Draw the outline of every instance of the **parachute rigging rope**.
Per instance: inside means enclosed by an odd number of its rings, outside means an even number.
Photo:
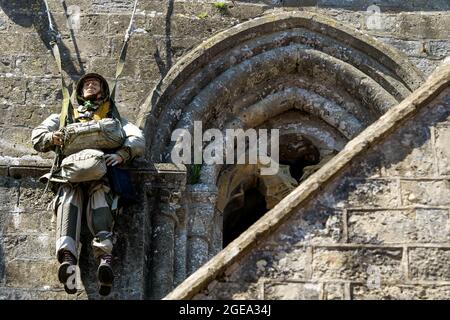
[[[49,26],[49,30],[51,37],[50,43],[55,60],[60,74],[62,97],[63,95],[62,106],[59,121],[59,129],[61,129],[65,126],[69,108],[70,102],[70,97],[69,92],[65,84],[62,68],[61,57],[59,49],[58,44],[61,38],[61,36],[54,28],[47,0],[44,0],[45,5],[48,19]],[[56,167],[58,164],[61,152],[60,146],[56,146],[56,155],[51,168],[50,175],[43,193],[46,193],[48,189],[50,180]]]

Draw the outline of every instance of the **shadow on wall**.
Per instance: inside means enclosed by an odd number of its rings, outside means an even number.
[[[34,27],[40,38],[48,50],[51,50],[50,42],[51,38],[49,30],[49,26],[48,17],[44,1],[40,0],[16,0],[12,1],[6,0],[1,0],[0,6],[4,13],[15,23],[23,27]],[[71,59],[71,52],[64,44],[60,43],[59,46],[64,71],[74,80],[78,79],[81,74],[77,69]],[[58,31],[57,25],[54,25],[55,30]]]
[[[154,57],[158,66],[161,77],[161,80],[166,75],[172,66],[172,57],[173,51],[172,53],[171,34],[171,21],[173,13],[174,7],[174,0],[169,0],[167,10],[165,21],[165,40],[164,38],[165,46],[165,62],[161,55],[161,54],[157,45],[155,54],[154,52]]]
[[[162,84],[162,81],[172,66],[173,62],[173,52],[171,38],[171,23],[174,7],[174,0],[169,0],[167,10],[165,21],[165,36],[164,40],[165,44],[165,60],[161,55],[158,45],[155,43],[156,50],[153,55],[158,67],[161,76],[160,80],[156,86],[154,91],[155,93],[152,100],[152,105],[154,105],[160,96],[160,88]]]
[[[408,1],[400,0],[380,0],[376,1],[370,0],[240,0],[239,3],[261,4],[265,4],[271,7],[313,7],[331,9],[343,9],[357,11],[366,11],[370,6],[375,5],[379,7],[382,12],[422,11],[445,11],[450,10],[450,2],[447,0],[437,0],[433,1],[413,0]]]

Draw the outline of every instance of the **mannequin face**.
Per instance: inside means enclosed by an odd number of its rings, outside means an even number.
[[[98,98],[101,93],[101,84],[99,80],[95,78],[89,78],[84,81],[82,89],[83,94],[83,98],[87,99],[88,98]]]

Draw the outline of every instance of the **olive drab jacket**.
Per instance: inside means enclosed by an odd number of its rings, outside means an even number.
[[[109,97],[109,87],[107,82],[101,75],[90,73],[82,77],[77,84],[75,101],[72,101],[73,107],[73,113],[69,115],[73,122],[83,122],[93,120],[98,120],[115,117],[113,104]],[[142,132],[138,127],[129,122],[125,119],[121,117],[122,128],[125,134],[125,140],[122,146],[114,152],[119,154],[126,162],[136,157],[144,154],[145,142]],[[58,131],[60,123],[59,114],[52,114],[32,131],[32,142],[34,149],[40,152],[46,152],[55,150],[55,146],[52,143],[52,138],[53,132]],[[101,81],[103,96],[98,103],[94,105],[86,102],[82,97],[82,84],[84,79],[89,77],[96,77]]]

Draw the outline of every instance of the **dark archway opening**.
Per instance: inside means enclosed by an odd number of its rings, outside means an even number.
[[[232,241],[236,238],[267,212],[265,199],[258,189],[254,187],[242,192],[238,194],[229,202],[225,208],[223,218],[223,247],[227,246]]]
[[[315,147],[311,141],[297,134],[287,134],[282,137],[279,150],[280,160],[280,164],[289,165],[289,170],[292,177],[298,181],[299,181],[303,175],[305,167],[318,164],[320,160],[320,155],[319,150]]]
[[[234,190],[223,212],[223,248],[231,242],[247,229],[268,211],[267,201],[265,196],[261,191],[260,184],[263,182],[257,177],[252,183],[245,183],[244,179],[242,184]],[[320,161],[320,152],[311,141],[296,133],[283,135],[280,140],[280,164],[288,165],[291,176],[298,181],[300,181],[305,172],[306,167],[318,164]]]

